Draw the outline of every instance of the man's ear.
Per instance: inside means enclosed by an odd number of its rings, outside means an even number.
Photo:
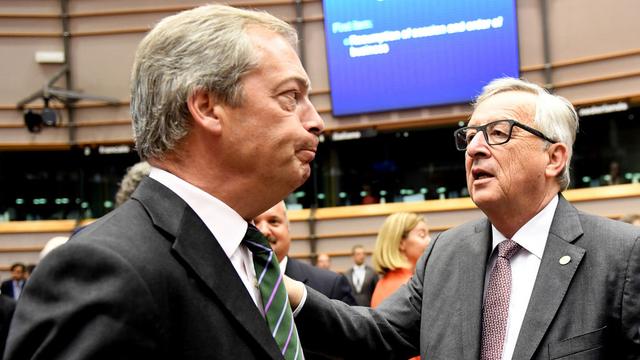
[[[558,176],[568,164],[567,163],[568,155],[569,157],[568,150],[566,144],[560,143],[551,144],[547,151],[549,156],[549,160],[545,170],[546,175],[551,178],[554,178]]]
[[[188,109],[193,120],[195,126],[199,126],[209,131],[216,132],[221,132],[221,116],[223,111],[221,102],[217,100],[215,96],[209,92],[203,89],[197,89],[188,97],[187,102]]]

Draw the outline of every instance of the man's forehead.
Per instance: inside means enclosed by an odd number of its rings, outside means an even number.
[[[482,103],[478,104],[469,121],[469,125],[482,125],[494,121],[507,119],[511,119],[526,123],[532,122],[535,114],[536,100],[536,96],[529,93],[512,91],[510,92],[500,93],[486,99]]]

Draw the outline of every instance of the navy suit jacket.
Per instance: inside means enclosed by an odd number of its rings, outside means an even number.
[[[11,279],[9,280],[3,281],[1,285],[0,286],[0,290],[2,294],[3,295],[9,297],[13,299],[14,297],[13,280]],[[23,280],[22,286],[24,287],[24,282]]]
[[[347,279],[343,275],[327,270],[318,268],[297,260],[293,259],[289,257],[287,263],[285,274],[291,278],[302,282],[308,286],[320,292],[329,298],[339,300],[350,305],[357,305],[353,296],[351,287]]]
[[[136,359],[229,359],[283,359],[266,323],[230,261],[215,238],[191,208],[173,192],[153,179],[145,178],[128,201],[72,238],[62,247],[55,249],[41,261],[20,298],[12,321],[4,359],[93,359]]]

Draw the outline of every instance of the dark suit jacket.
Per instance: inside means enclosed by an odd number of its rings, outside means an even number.
[[[13,280],[12,279],[8,280],[4,280],[0,286],[0,290],[2,294],[13,299],[14,297]],[[24,286],[24,281],[23,283],[23,288]]]
[[[45,257],[31,278],[16,308],[7,345],[7,359],[249,359],[282,359],[282,355],[264,320],[226,255],[214,237],[190,207],[174,193],[153,179],[144,178],[130,200],[79,233],[68,242]]]
[[[378,275],[371,266],[365,265],[365,275],[362,286],[360,292],[358,292],[354,283],[353,282],[353,267],[346,271],[344,274],[348,281],[351,286],[357,305],[364,306],[371,306],[371,299],[376,286],[379,279]]]
[[[0,296],[0,358],[4,352],[5,344],[7,337],[11,320],[15,309],[15,301],[7,296]]]
[[[513,359],[572,359],[640,359],[640,228],[579,212],[560,196],[526,314],[516,344]],[[438,234],[418,263],[416,273],[409,282],[374,310],[357,307],[350,308],[325,299],[312,290],[296,319],[303,346],[328,351],[349,358],[401,359],[418,353],[428,360],[446,359],[479,360],[481,336],[481,316],[485,271],[491,248],[491,226],[486,218]],[[558,260],[564,256],[570,256],[571,261],[563,266]]]
[[[288,257],[287,265],[285,274],[291,278],[302,282],[308,286],[320,292],[331,299],[336,299],[350,305],[356,305],[350,286],[347,280],[343,275],[327,270],[318,268],[297,260]]]

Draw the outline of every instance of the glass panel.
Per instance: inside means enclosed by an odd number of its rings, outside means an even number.
[[[410,201],[463,197],[467,196],[464,166],[464,153],[456,150],[453,132],[458,126],[449,126],[381,132],[370,130],[325,137],[319,148],[310,179],[286,199],[290,209]],[[78,219],[102,216],[113,208],[115,192],[128,167],[140,160],[134,151],[116,154],[105,154],[94,148],[78,148],[66,151],[0,151],[0,221],[54,219]],[[625,112],[582,117],[571,168],[572,187],[590,187],[633,182],[640,182],[640,142],[637,138],[640,133],[640,108],[633,108]]]
[[[0,193],[0,221],[19,220],[72,219],[92,218],[102,216],[113,208],[114,197],[120,181],[128,166],[138,161],[137,153],[131,151],[124,154],[100,154],[98,149],[79,148],[66,151],[21,151],[17,152],[7,151],[0,152],[0,187],[5,190]]]
[[[575,145],[572,166],[572,182],[571,187],[579,188],[601,186],[634,182],[640,182],[640,142],[638,138],[640,134],[640,108],[632,108],[628,111],[581,117],[580,128]]]

